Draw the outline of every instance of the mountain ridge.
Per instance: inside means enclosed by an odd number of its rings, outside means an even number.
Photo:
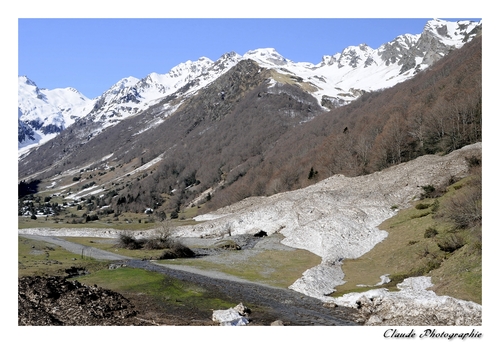
[[[261,66],[278,70],[301,79],[310,86],[311,92],[326,109],[346,104],[350,102],[366,91],[389,87],[412,76],[411,69],[415,73],[426,68],[451,49],[456,49],[476,35],[480,23],[465,21],[455,23],[434,19],[427,23],[422,34],[416,35],[404,34],[376,49],[371,48],[364,44],[345,48],[342,52],[329,56],[325,55],[320,63],[315,65],[308,62],[294,62],[282,56],[273,48],[263,48],[249,51],[241,56],[234,52],[224,54],[215,62],[205,57],[201,57],[196,61],[186,61],[174,67],[166,74],[151,73],[142,79],[131,77],[122,79],[98,97],[90,99],[83,96],[83,103],[64,107],[64,113],[56,106],[48,107],[52,101],[45,102],[45,111],[36,111],[26,103],[40,94],[35,92],[36,96],[26,94],[24,84],[29,85],[20,76],[19,83],[19,98],[20,120],[37,133],[40,139],[18,135],[18,147],[21,155],[39,143],[44,143],[62,130],[73,124],[76,118],[92,115],[95,121],[100,121],[103,128],[113,125],[123,119],[137,114],[184,87],[187,95],[195,92],[226,72],[239,61],[249,58],[258,62]],[[384,71],[385,81],[379,76],[366,77],[371,73],[354,73],[362,64],[364,69],[383,65],[392,69]],[[340,72],[346,68],[353,68],[348,73]],[[452,32],[456,37],[451,37],[448,32]],[[432,53],[427,52],[432,46]],[[402,65],[399,70],[395,65]]]

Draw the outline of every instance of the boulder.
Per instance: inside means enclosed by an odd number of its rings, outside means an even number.
[[[219,323],[221,327],[222,326],[243,326],[248,324],[249,322],[246,317],[251,311],[241,303],[236,306],[232,308],[225,310],[213,310],[212,320]]]
[[[269,325],[272,326],[284,326],[284,324],[281,320],[277,320],[273,322]]]

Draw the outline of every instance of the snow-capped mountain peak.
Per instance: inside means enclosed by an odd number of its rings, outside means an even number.
[[[167,76],[174,79],[187,74],[187,75],[194,76],[201,74],[207,70],[213,63],[213,61],[205,57],[200,57],[197,61],[193,61],[189,60],[185,62],[179,64],[171,69],[166,75]]]
[[[110,88],[107,92],[109,93],[113,93],[115,94],[120,92],[120,90],[130,87],[131,87],[136,84],[139,80],[139,79],[132,76],[129,76],[120,80],[112,86]]]
[[[271,67],[280,66],[286,65],[293,62],[290,60],[285,58],[280,54],[273,48],[262,48],[258,49],[249,51],[243,55],[243,58],[248,58],[254,60],[260,64],[264,67],[271,66]]]
[[[462,21],[452,22],[439,19],[434,19],[427,22],[424,28],[424,32],[428,34],[439,38],[444,43],[448,45],[452,45],[456,48],[461,47],[466,41],[470,40],[469,35],[474,35],[474,29],[478,26],[478,22],[466,21]]]
[[[359,65],[364,65],[365,61],[373,54],[373,49],[365,44],[362,44],[358,46],[351,46],[346,48],[339,54],[334,55],[335,60],[338,64],[338,68],[343,68],[341,67],[348,66],[355,69]]]
[[[141,79],[132,76],[121,79],[100,96],[91,100],[72,88],[49,90],[41,89],[31,80],[25,76],[19,76],[19,110],[20,132],[27,133],[30,127],[41,139],[49,134],[54,135],[70,125],[77,119],[85,116],[90,122],[95,123],[98,131],[115,124],[126,118],[140,113],[170,96],[176,99],[175,105],[166,104],[163,109],[165,116],[171,114],[182,101],[217,79],[242,60],[251,59],[264,68],[273,69],[282,74],[289,75],[292,81],[314,96],[325,109],[348,104],[365,92],[389,87],[406,80],[428,67],[452,50],[459,48],[476,36],[481,31],[481,23],[468,21],[450,22],[434,18],[426,24],[421,35],[403,34],[375,49],[365,44],[350,46],[332,55],[324,55],[320,63],[315,65],[309,62],[294,62],[284,57],[273,48],[262,48],[248,51],[242,56],[234,52],[225,53],[215,62],[204,56],[195,61],[188,60],[179,64],[164,74],[153,72]],[[38,141],[35,139],[26,139],[37,135],[19,135],[19,148]]]
[[[26,76],[19,76],[19,82],[31,86],[37,87],[36,83],[30,79]]]
[[[53,137],[62,130],[74,123],[76,119],[85,116],[92,108],[93,101],[86,97],[75,89],[70,87],[64,88],[59,88],[51,90],[40,88],[31,80],[26,76],[18,76],[18,121],[23,124],[18,131],[18,148],[20,151],[28,149],[32,146],[45,141]],[[30,134],[24,136],[25,132]]]

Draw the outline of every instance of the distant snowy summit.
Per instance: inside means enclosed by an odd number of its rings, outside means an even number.
[[[75,122],[75,120],[88,114],[94,102],[73,88],[59,88],[51,90],[40,88],[31,80],[25,76],[18,76],[18,149],[20,150],[31,145],[45,142]]]
[[[327,109],[348,104],[365,92],[377,90],[393,86],[412,77],[417,73],[427,68],[452,50],[460,48],[481,32],[482,23],[469,21],[452,22],[434,19],[426,23],[422,33],[416,35],[404,34],[374,50],[365,44],[347,47],[341,52],[323,56],[318,64],[307,62],[294,62],[282,56],[274,48],[265,48],[248,51],[243,56],[233,52],[224,54],[215,62],[205,57],[201,57],[196,61],[186,61],[174,67],[166,74],[152,73],[141,79],[129,77],[120,80],[100,96],[94,99],[89,99],[73,88],[48,90],[38,88],[36,84],[25,76],[20,76],[18,90],[18,143],[19,155],[40,144],[49,140],[81,118],[96,124],[101,130],[113,125],[128,117],[136,115],[170,96],[185,99],[218,78],[242,60],[251,59],[255,61],[263,68],[275,69],[278,73],[291,76],[317,99],[318,103]],[[175,112],[175,106],[168,111]]]

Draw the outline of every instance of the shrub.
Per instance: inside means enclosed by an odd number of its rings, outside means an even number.
[[[431,210],[434,214],[435,213],[439,210],[440,202],[436,199],[432,204]]]
[[[143,248],[145,249],[152,250],[168,249],[174,246],[175,242],[170,236],[168,233],[160,233],[160,234],[153,237],[145,240]]]
[[[158,259],[165,259],[186,258],[191,258],[195,256],[195,253],[190,249],[182,244],[178,242],[174,242],[172,246],[161,254]]]
[[[476,156],[473,156],[469,158],[466,158],[466,160],[468,164],[468,166],[472,168],[472,167],[481,166],[482,164],[482,159]]]
[[[99,215],[94,214],[92,215],[88,215],[86,216],[86,220],[85,220],[86,222],[95,221],[99,219],[98,216]]]
[[[429,208],[431,205],[432,204],[420,203],[416,205],[415,208],[420,210]]]
[[[482,223],[482,209],[481,188],[466,187],[468,188],[463,188],[447,201],[444,207],[444,216],[449,219],[455,224],[456,228],[463,229],[472,227]]]
[[[450,253],[453,252],[457,250],[465,245],[465,241],[463,237],[459,235],[455,234],[449,234],[444,238],[437,243],[438,246],[442,251]]]
[[[318,171],[315,171],[313,167],[311,167],[311,168],[308,175],[308,179],[310,180],[316,177],[318,173]]]
[[[424,192],[420,194],[420,198],[421,200],[429,198],[437,198],[443,195],[447,192],[447,188],[446,185],[435,186],[433,185],[425,185],[427,186],[422,186],[422,188]]]
[[[430,227],[426,229],[424,234],[424,238],[430,238],[435,237],[438,233],[438,231],[434,228],[436,227]]]
[[[430,198],[432,197],[432,195],[435,191],[436,190],[434,186],[432,185],[425,185],[427,186],[422,186],[422,188],[424,192],[422,193],[421,194],[421,199]]]
[[[83,190],[91,187],[95,185],[96,184],[93,180],[92,182],[86,184],[81,187],[81,190]]]
[[[432,259],[428,261],[426,265],[426,271],[427,273],[433,270],[438,269],[441,265],[441,261],[437,259]]]
[[[117,245],[117,247],[129,249],[134,250],[142,248],[142,244],[140,240],[134,239],[136,238],[132,235],[128,233],[121,233],[119,236],[119,241]]]

